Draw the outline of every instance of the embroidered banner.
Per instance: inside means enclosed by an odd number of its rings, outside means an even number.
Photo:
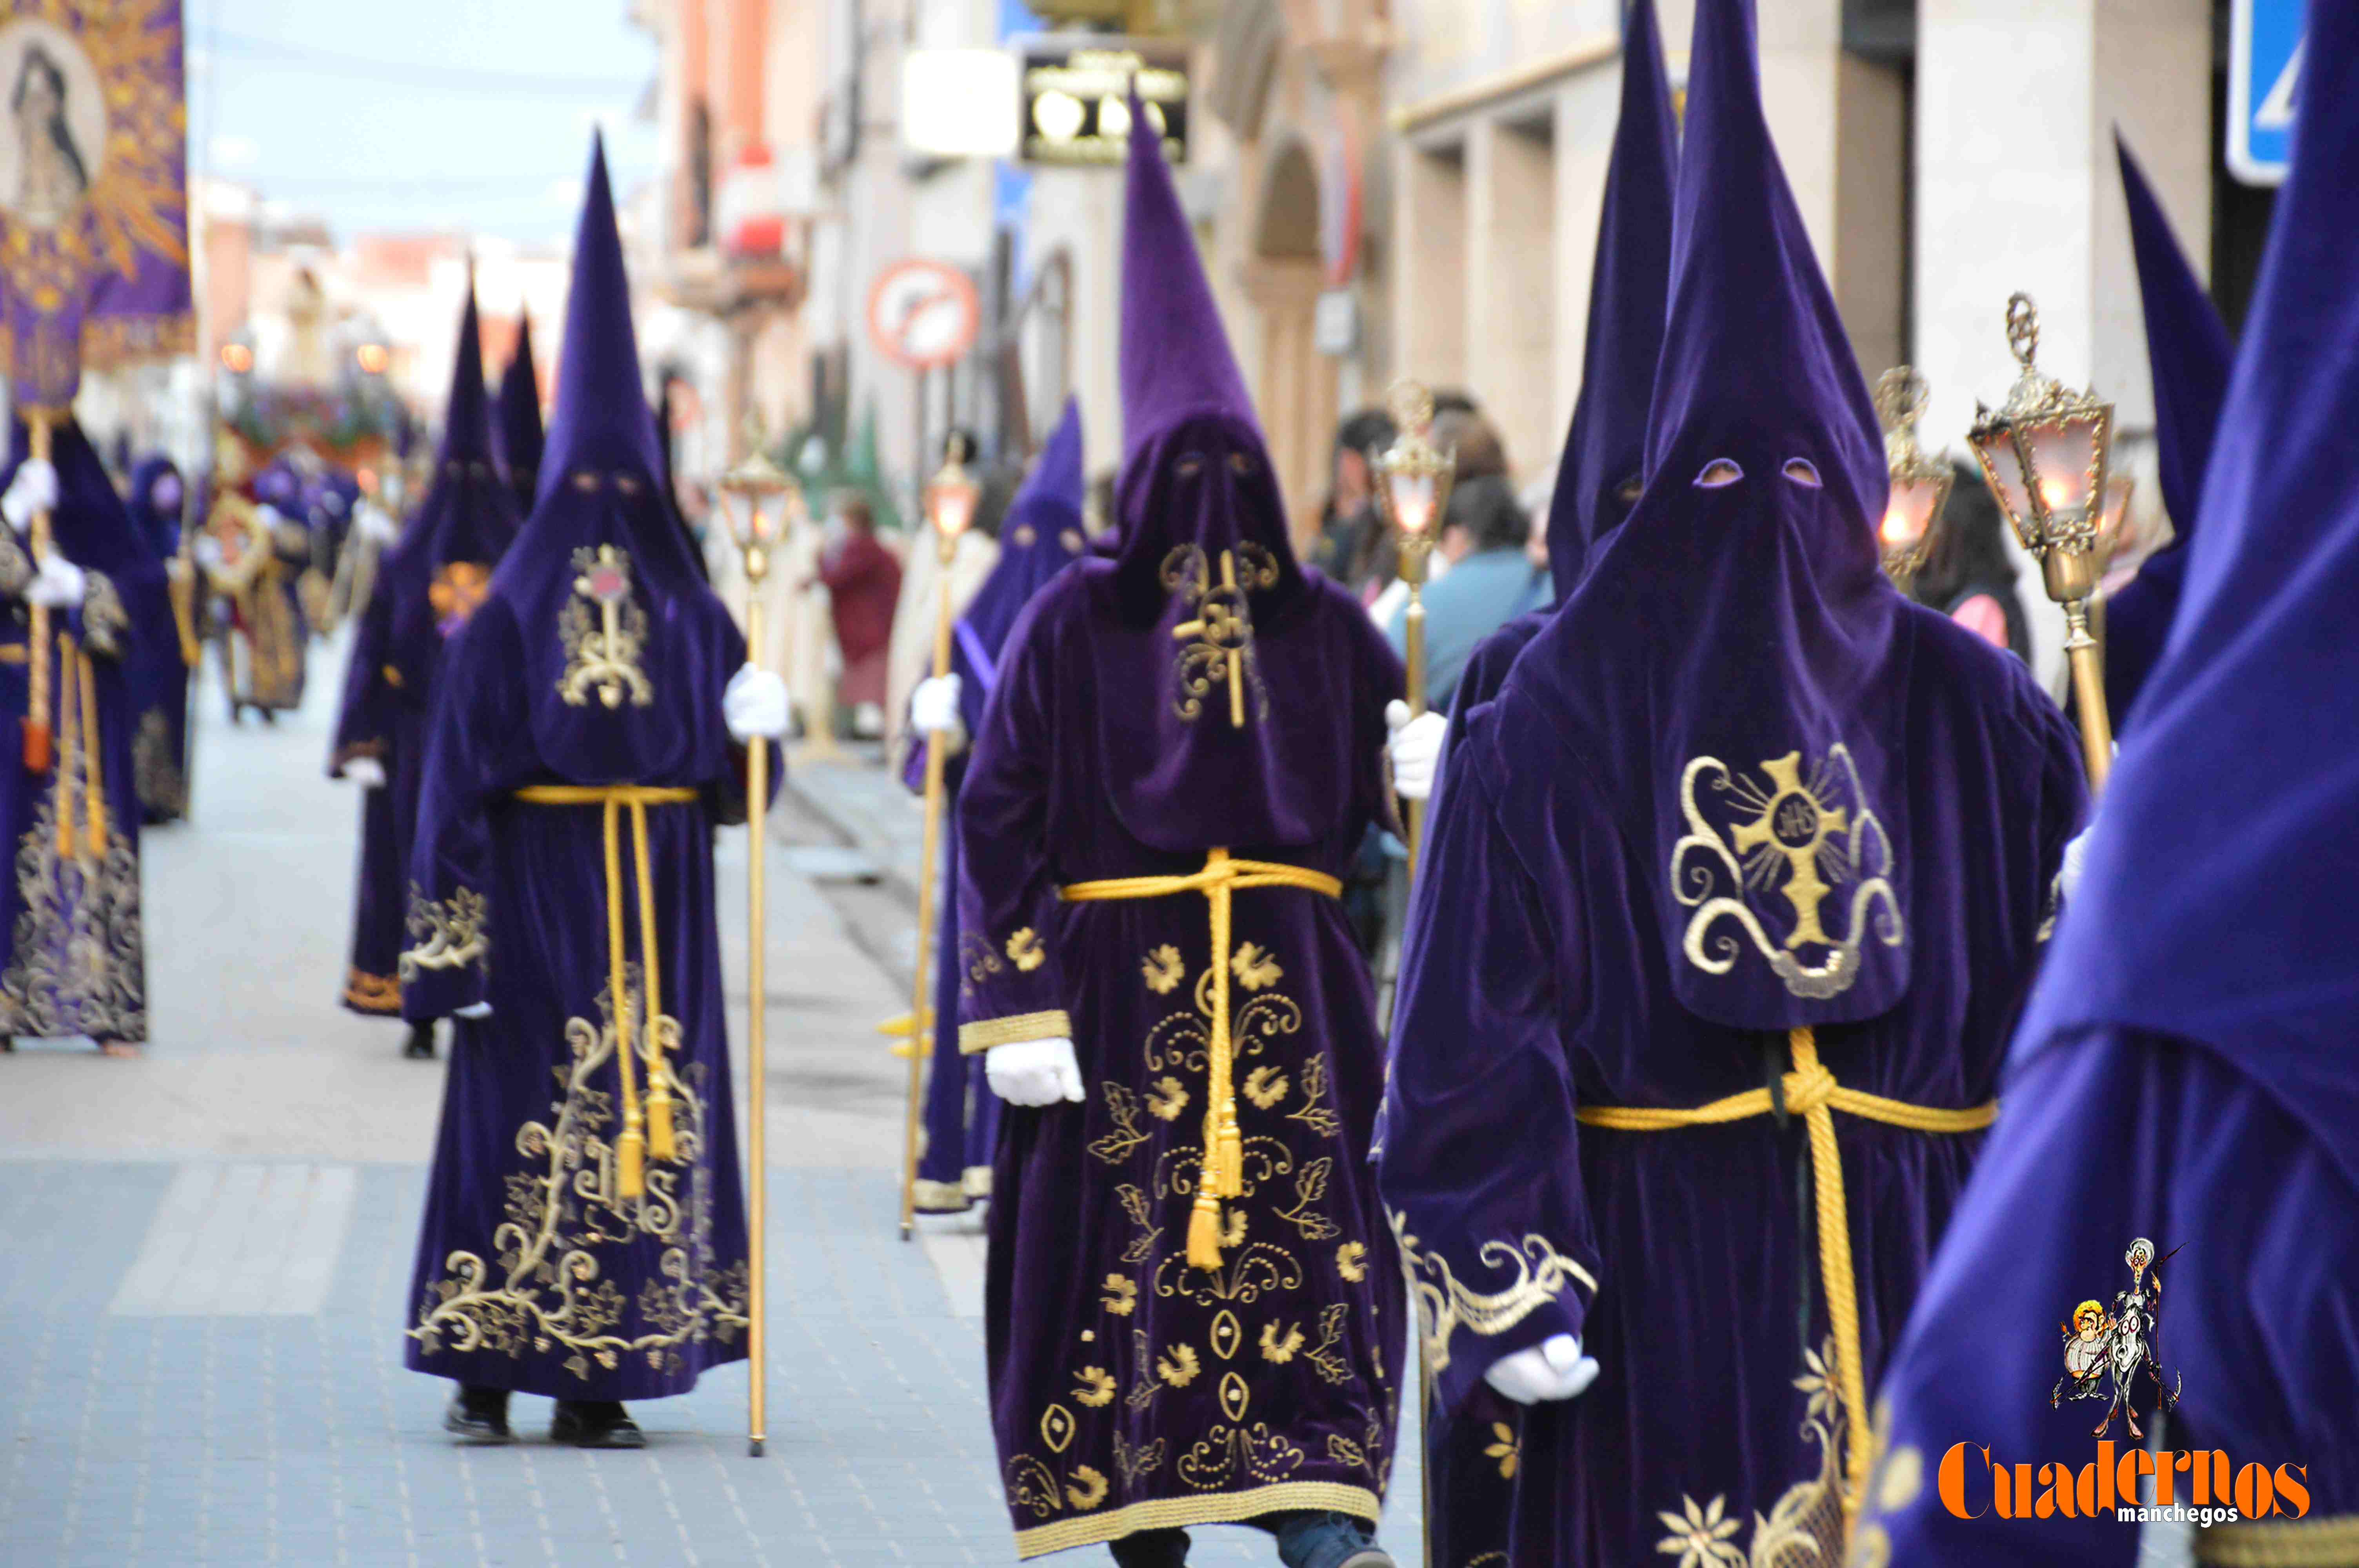
[[[187,351],[193,344],[185,148],[187,130],[179,0],[0,0],[0,340],[17,406],[62,410],[71,405],[84,363],[100,368],[128,359]]]

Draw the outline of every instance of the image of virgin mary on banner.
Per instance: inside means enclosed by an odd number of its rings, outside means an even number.
[[[190,351],[193,341],[185,170],[186,119],[179,0],[0,0],[0,344],[17,407],[61,411],[72,403],[82,368]]]

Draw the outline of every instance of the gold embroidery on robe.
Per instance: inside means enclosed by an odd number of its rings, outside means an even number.
[[[1225,686],[1232,726],[1241,727],[1246,716],[1246,693],[1251,691],[1253,717],[1267,719],[1269,697],[1259,673],[1247,595],[1274,587],[1280,574],[1276,558],[1263,546],[1247,541],[1222,554],[1220,581],[1202,548],[1192,544],[1176,546],[1160,564],[1159,579],[1167,589],[1184,597],[1194,617],[1174,629],[1174,637],[1184,644],[1176,664],[1180,693],[1173,703],[1176,716],[1190,723],[1201,715],[1205,697],[1217,683]]]
[[[489,946],[487,901],[482,893],[462,887],[447,901],[430,900],[413,883],[407,924],[410,935],[420,941],[399,957],[399,979],[410,982],[421,972],[485,965]]]
[[[77,852],[59,853],[58,795],[54,775],[16,851],[15,871],[22,906],[13,935],[13,949],[0,982],[0,1033],[46,1039],[82,1034],[103,1040],[138,1041],[147,1038],[139,861],[128,834],[111,831],[103,854],[80,852],[87,840],[76,834]]]
[[[451,561],[439,568],[429,589],[429,602],[439,622],[455,632],[489,594],[491,569],[481,562]]]
[[[1891,842],[1868,805],[1848,747],[1837,744],[1813,764],[1806,779],[1799,751],[1763,762],[1758,779],[1734,772],[1718,758],[1696,757],[1683,770],[1679,792],[1687,831],[1673,847],[1669,868],[1671,890],[1681,905],[1694,911],[1684,932],[1681,949],[1688,962],[1710,975],[1726,975],[1744,953],[1735,936],[1714,927],[1730,921],[1744,932],[1791,995],[1821,1000],[1847,991],[1859,974],[1862,946],[1871,931],[1886,946],[1898,946],[1906,938],[1903,919],[1889,875],[1895,860]],[[1784,938],[1773,942],[1764,914],[1754,907],[1750,895],[1774,891],[1791,912]],[[1845,884],[1850,887],[1847,927],[1837,936],[1822,925],[1824,903]],[[1699,784],[1722,806],[1718,826],[1699,802]],[[1824,958],[1813,965],[1801,957],[1802,949],[1823,949]]]
[[[572,706],[587,706],[594,690],[598,701],[610,710],[621,707],[626,697],[635,707],[651,706],[655,693],[639,663],[648,630],[647,615],[635,596],[628,554],[611,544],[574,551],[575,595],[560,611],[559,633],[570,663],[557,685],[561,699]]]
[[[540,1164],[507,1174],[505,1221],[492,1233],[493,1259],[461,1249],[445,1260],[445,1277],[426,1288],[410,1335],[431,1353],[493,1351],[516,1357],[560,1346],[572,1352],[564,1369],[586,1380],[593,1365],[612,1371],[629,1355],[668,1373],[684,1369],[679,1346],[713,1340],[728,1346],[746,1325],[746,1264],[720,1265],[712,1242],[712,1170],[703,1158],[708,1114],[701,1064],[679,1065],[651,1050],[645,1037],[630,1043],[647,1072],[664,1071],[672,1092],[679,1163],[648,1162],[643,1196],[621,1195],[612,1132],[616,1123],[610,1065],[617,1048],[610,989],[600,988],[597,1022],[571,1017],[564,1028],[571,1063],[552,1070],[560,1090],[550,1122],[528,1121],[516,1131],[514,1147]],[[631,1299],[605,1274],[603,1249],[629,1247],[643,1236],[664,1243],[658,1269]],[[625,988],[639,984],[632,965]]]
[[[1499,1292],[1477,1292],[1460,1281],[1444,1256],[1420,1251],[1418,1238],[1407,1231],[1407,1216],[1397,1211],[1386,1211],[1408,1267],[1432,1373],[1439,1374],[1451,1363],[1451,1344],[1460,1329],[1486,1338],[1505,1333],[1560,1294],[1567,1284],[1575,1281],[1595,1292],[1596,1281],[1583,1266],[1561,1254],[1546,1237],[1527,1233],[1519,1244],[1502,1240],[1485,1241],[1477,1251],[1478,1261],[1488,1270],[1513,1268],[1516,1277]]]
[[[120,656],[124,637],[130,622],[117,588],[105,574],[93,570],[87,573],[82,612],[85,648],[90,652],[110,657]]]
[[[1831,1337],[1818,1352],[1805,1350],[1806,1370],[1792,1381],[1795,1389],[1808,1396],[1802,1432],[1821,1451],[1819,1475],[1790,1487],[1777,1498],[1767,1516],[1756,1513],[1749,1551],[1734,1544],[1743,1521],[1727,1511],[1724,1492],[1700,1506],[1691,1495],[1682,1494],[1679,1511],[1657,1510],[1667,1531],[1656,1549],[1690,1568],[1840,1568],[1846,1556],[1844,1509],[1837,1458],[1845,1421],[1833,1371],[1836,1352]]]

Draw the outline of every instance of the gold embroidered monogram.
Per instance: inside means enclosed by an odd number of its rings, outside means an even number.
[[[1408,1232],[1406,1214],[1386,1210],[1409,1273],[1432,1373],[1438,1374],[1451,1365],[1452,1338],[1460,1329],[1486,1338],[1507,1332],[1575,1281],[1595,1292],[1595,1278],[1576,1260],[1563,1256],[1546,1237],[1529,1233],[1518,1245],[1499,1239],[1484,1243],[1477,1252],[1478,1262],[1491,1270],[1512,1268],[1516,1277],[1499,1292],[1475,1292],[1458,1280],[1445,1257],[1420,1251],[1418,1238]]]
[[[399,957],[398,976],[404,981],[415,980],[421,972],[484,965],[489,948],[487,900],[480,892],[462,887],[447,901],[430,900],[413,883],[407,923],[410,935],[420,941]]]
[[[1256,719],[1267,719],[1268,695],[1261,681],[1255,654],[1248,593],[1275,587],[1280,573],[1276,558],[1261,545],[1246,542],[1220,555],[1220,583],[1212,582],[1211,567],[1201,547],[1190,544],[1175,547],[1160,564],[1160,579],[1167,589],[1186,597],[1194,617],[1173,628],[1173,638],[1183,644],[1177,666],[1180,693],[1173,705],[1179,718],[1191,722],[1201,715],[1203,700],[1217,681],[1226,683],[1232,728],[1242,728],[1246,719],[1246,687],[1253,688]]]
[[[610,988],[601,988],[597,1023],[577,1016],[566,1023],[571,1065],[553,1069],[560,1091],[550,1122],[528,1121],[516,1134],[515,1148],[539,1164],[507,1175],[504,1222],[493,1232],[494,1259],[461,1249],[448,1256],[443,1278],[426,1288],[410,1335],[430,1353],[492,1351],[517,1357],[560,1345],[572,1352],[564,1369],[586,1381],[593,1365],[612,1371],[626,1355],[642,1357],[658,1371],[683,1370],[679,1346],[713,1340],[728,1346],[746,1325],[746,1265],[720,1265],[712,1243],[712,1173],[703,1158],[708,1116],[701,1064],[679,1072],[648,1048],[644,1033],[630,1044],[650,1074],[662,1072],[672,1093],[679,1166],[649,1162],[642,1196],[625,1196],[619,1182],[614,1094],[605,1087],[617,1045]],[[607,1275],[609,1249],[627,1250],[643,1238],[662,1243],[658,1270],[628,1298]]]
[[[1681,947],[1688,961],[1709,975],[1723,975],[1734,968],[1744,949],[1734,935],[1712,928],[1725,921],[1738,925],[1791,995],[1821,1000],[1846,991],[1859,975],[1861,948],[1870,931],[1887,947],[1904,941],[1904,923],[1890,877],[1894,856],[1889,838],[1865,800],[1848,747],[1837,743],[1805,775],[1799,751],[1762,762],[1759,778],[1735,773],[1718,759],[1699,756],[1687,764],[1680,782],[1680,806],[1688,828],[1674,848],[1669,871],[1673,894],[1692,911]],[[1774,891],[1787,906],[1784,937],[1776,941],[1751,895]],[[1848,924],[1840,936],[1827,931],[1823,906],[1839,888],[1849,886]],[[1709,813],[1699,800],[1700,786],[1718,810]],[[1823,950],[1822,959],[1806,962],[1804,949]]]
[[[649,626],[646,611],[635,599],[628,554],[609,544],[573,552],[575,598],[568,601],[560,613],[559,632],[570,662],[557,690],[568,705],[586,706],[593,690],[602,705],[610,709],[620,707],[626,697],[635,707],[653,704],[654,689],[638,664]]]

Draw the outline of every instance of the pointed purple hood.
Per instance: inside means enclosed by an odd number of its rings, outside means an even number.
[[[2359,923],[2351,896],[2359,780],[2351,742],[2359,727],[2359,450],[2349,427],[2359,395],[2359,197],[2348,172],[2359,164],[2359,6],[2322,1],[2310,7],[2294,149],[2203,482],[2178,612],[2089,838],[2084,874],[2056,937],[2016,1047],[2018,1062],[2094,1026],[2131,1027],[2170,1036],[2210,1053],[2267,1089],[2359,1185]]]
[[[1626,20],[1619,116],[1606,175],[1592,281],[1582,384],[1557,473],[1546,525],[1549,568],[1558,605],[1569,600],[1597,545],[1627,517],[1642,482],[1649,404],[1661,350],[1670,266],[1673,187],[1679,135],[1652,0],[1636,0]]]
[[[468,563],[488,570],[498,563],[516,537],[520,520],[514,493],[498,473],[493,460],[490,410],[484,374],[477,305],[471,277],[460,325],[441,439],[427,492],[381,567],[379,590],[392,595],[394,633],[405,644],[446,619],[433,605],[435,585],[446,568]]]
[[[1879,574],[1874,532],[1888,486],[1879,427],[1762,115],[1751,0],[1700,0],[1676,197],[1667,325],[1651,400],[1645,492],[1558,614],[1516,663],[1506,685],[1556,715],[1629,839],[1667,880],[1655,902],[1672,989],[1688,1011],[1730,1027],[1767,1030],[1869,1018],[1893,1007],[1909,984],[1905,706],[1910,642],[1907,606]],[[1825,895],[1815,900],[1783,854],[1813,829]]]
[[[497,459],[523,503],[528,506],[535,496],[545,439],[528,315],[520,314],[516,348],[504,372],[497,398],[495,435]]]
[[[1032,470],[1009,503],[998,531],[1000,552],[992,570],[970,601],[959,623],[959,641],[977,668],[994,667],[1016,620],[1037,591],[1063,568],[1083,556],[1088,548],[1082,516],[1084,495],[1082,425],[1077,400],[1071,397]]]
[[[2148,182],[2125,143],[2116,139],[2143,303],[2157,416],[2157,447],[2162,497],[2176,533],[2173,541],[2142,565],[2135,580],[2107,602],[2105,612],[2105,678],[2110,708],[2124,728],[2162,647],[2183,586],[2200,499],[2232,367],[2234,347],[2220,314],[2189,264]]]

